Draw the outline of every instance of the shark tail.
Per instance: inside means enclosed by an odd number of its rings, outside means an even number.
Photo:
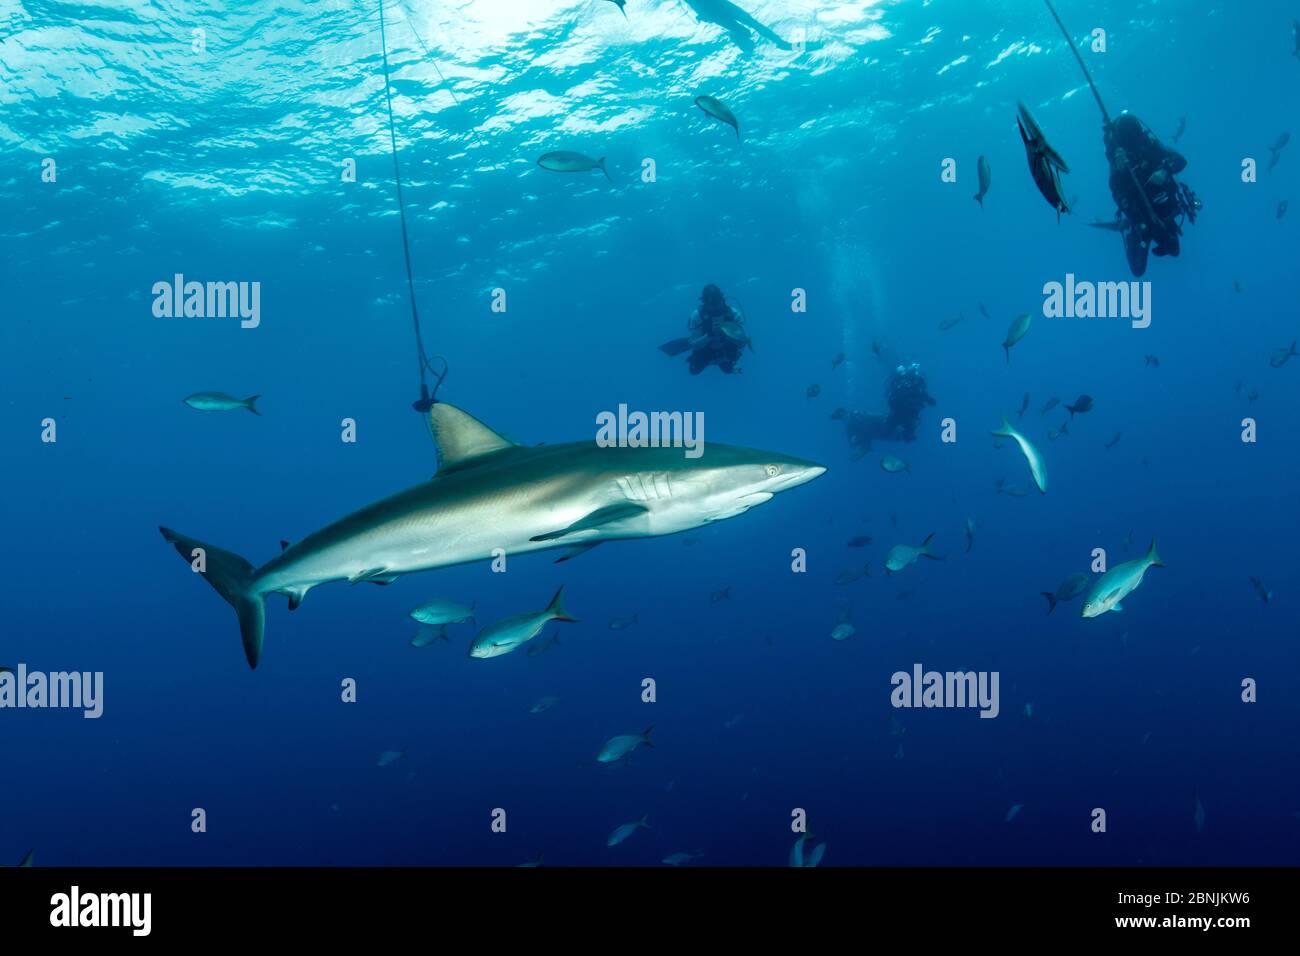
[[[612,183],[613,181],[608,172],[605,163],[605,157],[601,157],[596,163],[596,167],[600,169],[605,176],[606,179]]]
[[[238,555],[185,536],[160,525],[162,535],[191,566],[202,557],[203,570],[198,571],[236,612],[239,622],[244,651],[250,668],[257,668],[263,643],[265,620],[264,596],[254,589],[255,570],[251,564]]]
[[[241,404],[249,411],[256,415],[261,416],[261,414],[256,407],[256,402],[262,395],[252,395],[244,400]]]
[[[654,728],[654,725],[649,725],[641,735],[642,740],[641,742],[648,746],[654,747],[653,741],[649,738]]]
[[[646,829],[652,829],[648,823],[648,814],[645,814],[637,823],[638,827]]]
[[[982,210],[983,206],[983,194],[975,194],[973,198],[976,202],[977,200]]]
[[[576,622],[579,620],[569,615],[562,603],[562,596],[564,588],[562,584],[555,594],[547,609],[547,612],[552,620],[571,622]]]
[[[1003,343],[1004,351],[1006,355],[1006,362],[1009,366],[1010,356],[1010,347],[1007,343]]]
[[[1156,550],[1156,540],[1153,535],[1146,557],[1148,564],[1155,567],[1167,567]]]
[[[1049,609],[1047,613],[1050,615],[1054,610],[1057,604],[1057,600],[1054,593],[1050,592],[1040,592],[1041,595],[1046,598],[1049,604]]]
[[[1012,430],[1008,420],[1004,417],[1000,428],[991,432],[994,437],[1003,437],[1008,438],[1012,437]]]

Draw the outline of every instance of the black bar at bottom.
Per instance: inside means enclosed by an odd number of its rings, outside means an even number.
[[[861,940],[868,934],[921,933],[927,939],[965,936],[973,941],[1133,935],[1137,939],[1178,939],[1194,933],[1228,942],[1254,930],[1284,931],[1296,869],[927,868],[887,869],[818,868],[811,872],[788,869],[575,869],[539,867],[535,869],[304,868],[36,868],[0,870],[0,932],[8,945],[36,934],[53,939],[75,933],[82,942],[143,935],[167,941],[265,940],[291,936],[296,942],[410,938],[442,939],[447,946],[462,933],[479,933],[495,947],[510,937],[538,946],[559,930],[593,940],[602,932],[647,933],[666,941],[687,939],[702,926],[725,929],[735,940],[779,930],[828,942],[844,931]]]

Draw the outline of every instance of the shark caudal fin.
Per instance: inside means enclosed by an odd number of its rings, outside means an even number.
[[[168,528],[159,526],[161,534],[191,566],[192,570],[202,575],[222,597],[234,608],[238,618],[244,650],[250,668],[256,668],[262,649],[265,620],[265,608],[263,595],[254,591],[252,586],[256,571],[248,561],[233,553],[182,535]]]

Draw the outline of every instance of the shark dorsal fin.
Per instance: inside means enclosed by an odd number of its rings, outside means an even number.
[[[429,413],[429,422],[433,438],[438,449],[440,473],[457,468],[465,467],[481,457],[516,446],[461,409],[439,401],[433,405]]]

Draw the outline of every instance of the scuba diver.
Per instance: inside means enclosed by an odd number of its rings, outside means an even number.
[[[1110,168],[1109,186],[1118,208],[1114,222],[1093,223],[1095,227],[1121,232],[1127,259],[1133,275],[1140,278],[1145,272],[1149,251],[1153,245],[1156,256],[1175,256],[1179,255],[1182,218],[1193,224],[1203,204],[1189,187],[1173,178],[1187,166],[1187,160],[1176,151],[1164,146],[1142,122],[1126,111],[1112,119],[1104,103],[1078,48],[1050,0],[1045,0],[1046,7],[1057,24],[1091,91],[1102,115],[1105,151]],[[1026,149],[1032,143],[1026,138]]]
[[[1104,126],[1106,156],[1110,167],[1109,185],[1118,208],[1115,223],[1104,225],[1122,233],[1128,264],[1135,277],[1145,273],[1149,249],[1157,256],[1178,256],[1180,251],[1181,223],[1184,217],[1193,225],[1202,204],[1188,185],[1178,183],[1174,177],[1186,167],[1187,161],[1180,153],[1163,145],[1151,130],[1134,115],[1126,111]]]
[[[743,317],[740,310],[731,306],[718,286],[709,283],[702,291],[699,305],[692,314],[688,323],[689,335],[663,344],[658,348],[670,357],[689,351],[688,367],[692,375],[697,375],[711,365],[717,365],[724,374],[738,373],[742,349],[747,346],[753,352],[752,343],[743,328]]]
[[[888,410],[885,415],[850,412],[838,408],[831,418],[844,419],[847,438],[859,457],[867,452],[875,440],[910,442],[915,440],[921,412],[927,406],[935,406],[935,400],[929,395],[926,381],[917,362],[906,365],[897,365],[886,382],[885,394]]]

